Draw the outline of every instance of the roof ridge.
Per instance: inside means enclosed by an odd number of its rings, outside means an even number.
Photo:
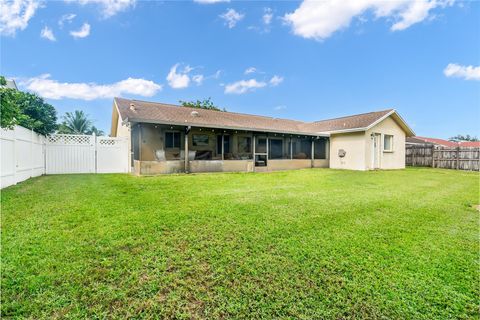
[[[300,124],[306,124],[310,123],[305,121],[274,117],[254,114],[238,112],[226,111],[216,110],[206,109],[187,107],[175,104],[159,102],[155,102],[136,99],[129,99],[120,97],[116,97],[113,99],[122,99],[132,101],[137,101],[146,103],[151,104],[158,104],[169,107],[183,108],[194,109],[198,109],[213,112],[218,112],[222,114],[228,113],[231,114],[235,114],[247,116],[251,116],[263,118],[282,120],[294,122],[296,122]]]
[[[341,119],[354,117],[366,115],[375,113],[386,112],[386,111],[390,112],[394,110],[396,110],[392,108],[388,109],[381,110],[368,112],[357,114],[345,116],[333,118],[321,120],[310,122],[308,123],[312,124],[326,121],[337,120]]]

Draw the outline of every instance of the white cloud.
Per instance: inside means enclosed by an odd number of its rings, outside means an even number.
[[[194,2],[201,4],[212,4],[224,2],[230,2],[230,0],[194,0]]]
[[[60,28],[62,28],[66,22],[71,23],[76,16],[77,15],[72,13],[70,14],[66,14],[61,17],[58,22]]]
[[[42,97],[55,100],[67,98],[85,100],[106,99],[125,94],[130,94],[150,97],[154,95],[162,89],[161,85],[157,84],[152,81],[139,78],[130,78],[112,84],[100,85],[93,83],[62,83],[56,80],[51,79],[50,74],[45,74],[38,77],[31,78],[21,82],[20,84],[29,90],[37,93]]]
[[[0,35],[11,36],[15,36],[17,30],[24,30],[28,25],[29,20],[33,17],[36,11],[40,6],[40,2],[36,0],[16,0],[10,1],[4,0],[0,0]]]
[[[473,66],[464,66],[452,63],[449,63],[443,72],[446,77],[454,77],[461,78],[467,80],[480,80],[480,66],[475,67]]]
[[[68,2],[77,2],[82,5],[92,4],[96,4],[102,6],[102,14],[104,18],[108,18],[115,15],[120,12],[125,11],[130,8],[135,6],[137,0],[65,0]]]
[[[270,80],[269,82],[271,86],[276,86],[283,82],[284,78],[276,75],[274,75]]]
[[[50,27],[45,26],[41,31],[40,37],[47,39],[51,41],[56,41],[56,39],[53,33],[52,29],[48,28]]]
[[[201,85],[203,83],[204,79],[205,79],[203,75],[199,74],[198,75],[194,75],[192,78],[192,82],[193,80],[197,85]]]
[[[90,35],[90,26],[88,23],[84,23],[78,31],[71,31],[70,34],[72,36],[75,38],[84,38]]]
[[[270,25],[271,22],[273,17],[273,12],[271,8],[265,8],[264,11],[264,16],[263,14],[262,19],[265,25]]]
[[[242,80],[229,84],[228,83],[225,87],[224,93],[229,94],[241,94],[253,91],[256,89],[261,88],[266,86],[267,84],[266,82],[260,81],[260,82],[255,79],[251,79],[249,80]]]
[[[225,20],[225,24],[230,28],[231,28],[235,27],[238,22],[243,19],[245,15],[238,12],[233,9],[227,9],[227,11],[219,16],[221,18]]]
[[[180,64],[178,63],[171,68],[169,73],[166,78],[170,87],[174,88],[175,89],[187,88],[188,87],[190,82],[190,78],[188,74],[188,73],[193,69],[188,66],[185,67],[183,71],[177,72],[177,68],[178,68]]]
[[[215,79],[216,79],[220,78],[222,71],[223,70],[217,70],[211,77]]]
[[[274,110],[278,111],[287,109],[288,108],[284,105],[277,105],[279,106],[275,106],[274,109]]]
[[[244,73],[245,75],[257,72],[257,69],[254,67],[250,67],[246,69]]]
[[[407,0],[386,1],[382,0],[346,0],[342,1],[330,0],[326,1],[304,0],[299,7],[295,11],[284,16],[284,20],[293,27],[293,34],[306,38],[318,40],[323,40],[329,37],[334,33],[339,30],[347,28],[350,24],[353,18],[359,18],[366,19],[362,15],[368,11],[371,10],[376,18],[390,18],[396,22],[390,27],[392,31],[403,30],[411,26],[428,18],[431,10],[438,7],[444,8],[453,4],[454,0],[419,0],[415,1]]]

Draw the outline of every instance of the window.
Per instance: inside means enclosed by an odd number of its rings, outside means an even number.
[[[384,135],[384,152],[392,152],[393,150],[393,135],[386,135],[388,134]]]
[[[209,139],[208,135],[198,135],[196,134],[192,136],[192,142],[193,146],[208,146],[209,144]]]
[[[314,140],[314,159],[326,159],[327,153],[327,139],[323,138],[319,138],[321,139]]]
[[[165,135],[165,148],[180,148],[180,136],[181,138],[180,132],[166,132]]]

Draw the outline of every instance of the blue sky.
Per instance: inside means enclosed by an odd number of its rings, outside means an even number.
[[[102,130],[109,131],[113,96],[172,103],[184,100],[211,98],[218,105],[232,111],[311,121],[395,107],[418,135],[447,138],[457,134],[479,134],[480,102],[480,3],[445,0],[406,1],[390,2],[374,0],[306,2],[233,2],[219,1],[149,2],[129,0],[90,0],[43,2],[32,0],[0,1],[1,74],[16,79],[21,89],[37,92],[55,106],[60,115],[76,109],[85,110]]]

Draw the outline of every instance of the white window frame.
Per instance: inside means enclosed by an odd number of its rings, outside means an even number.
[[[394,150],[394,135],[390,134],[384,134],[383,137],[383,147],[382,145],[383,152],[393,152]],[[389,137],[391,138],[390,149],[385,149],[385,142],[387,137]]]

